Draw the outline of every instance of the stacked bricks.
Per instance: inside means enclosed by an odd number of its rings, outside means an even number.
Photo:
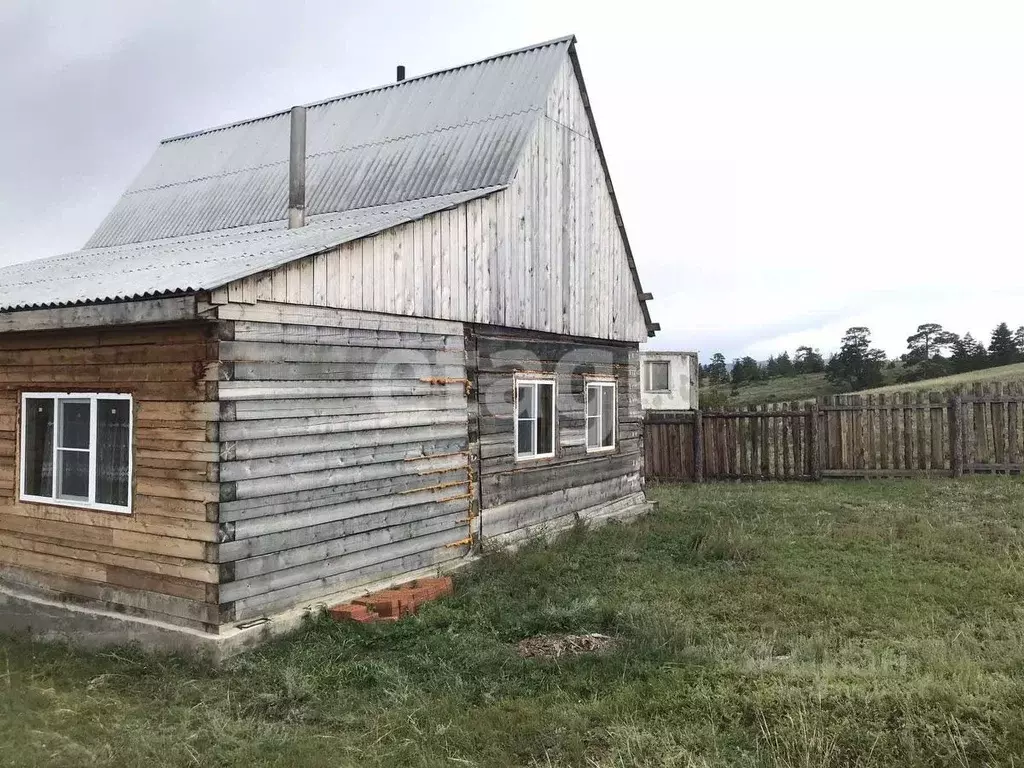
[[[396,621],[401,618],[415,613],[422,603],[452,594],[453,588],[451,577],[419,579],[393,588],[372,593],[351,602],[332,607],[328,612],[336,621],[353,621],[361,623],[384,621]]]

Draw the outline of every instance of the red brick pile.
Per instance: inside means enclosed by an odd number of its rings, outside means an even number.
[[[337,621],[349,620],[364,623],[383,621],[396,621],[402,617],[416,613],[421,604],[453,593],[452,579],[449,577],[419,579],[393,588],[372,593],[351,602],[332,607],[327,612]]]

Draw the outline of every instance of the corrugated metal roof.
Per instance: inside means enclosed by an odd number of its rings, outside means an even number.
[[[483,61],[310,105],[307,114],[307,214],[314,215],[384,205],[509,183],[528,136],[544,110],[546,97],[573,38],[568,37],[501,55]],[[283,113],[165,141],[85,246],[97,248],[283,220],[287,211],[289,116]]]
[[[284,220],[143,243],[90,249],[0,268],[0,311],[144,297],[213,289],[235,280],[314,254],[491,193],[503,187],[497,186],[409,202],[310,217],[306,226],[288,230]]]

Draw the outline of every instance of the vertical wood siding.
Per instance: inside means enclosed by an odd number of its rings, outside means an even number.
[[[526,147],[514,180],[507,189],[340,247],[231,284],[228,291],[231,301],[262,301],[342,308],[506,326],[560,334],[636,342],[647,340],[647,330],[609,190],[572,66],[567,59],[548,99],[546,113]]]
[[[231,318],[232,339],[221,342],[225,381],[221,383],[221,522],[226,539],[219,549],[222,577],[220,598],[227,620],[239,620],[277,611],[364,583],[444,563],[467,555],[470,530],[470,462],[468,441],[465,352],[462,324],[332,309],[269,304],[221,306],[220,317]],[[393,272],[387,280],[405,279]]]
[[[607,344],[492,328],[474,329],[474,368],[469,371],[477,393],[480,452],[480,500],[483,545],[500,543],[571,523],[575,518],[610,513],[644,502],[641,484],[641,442],[642,416],[639,403],[638,352],[635,345]],[[514,374],[519,371],[553,374],[556,381],[556,454],[553,458],[516,461],[514,453]],[[585,384],[593,376],[613,377],[617,385],[617,437],[614,452],[587,454],[585,442]]]
[[[216,547],[217,540],[218,444],[216,421],[217,341],[212,324],[182,325],[3,334],[0,338],[0,580],[40,591],[195,628],[207,628],[218,623]],[[20,395],[26,391],[103,391],[132,393],[135,412],[133,514],[126,515],[19,501]]]
[[[778,403],[731,410],[680,413],[648,411],[646,415],[645,445],[648,477],[669,480],[713,479],[802,480],[835,477],[943,477],[977,473],[1018,474],[1024,472],[1024,388],[1014,383],[977,386],[970,392],[900,392],[875,395],[848,394],[823,397],[814,403]]]

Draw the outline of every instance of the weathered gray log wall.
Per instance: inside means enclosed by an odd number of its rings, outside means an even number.
[[[227,305],[220,308],[225,339],[220,343],[225,380],[220,386],[221,488],[220,521],[225,541],[219,546],[221,577],[220,598],[229,621],[271,613],[334,592],[463,557],[469,550],[471,492],[468,447],[465,353],[463,324],[323,308],[260,303],[255,305]]]
[[[639,396],[637,345],[515,331],[491,326],[474,326],[468,336],[469,375],[474,384],[480,457],[479,487],[483,546],[505,543],[573,523],[574,519],[614,514],[645,502],[641,482],[642,446],[642,419]],[[531,372],[554,376],[556,383],[555,457],[516,461],[514,438],[514,373]],[[588,377],[613,376],[617,385],[617,433],[614,451],[588,454],[585,441],[585,388]]]

